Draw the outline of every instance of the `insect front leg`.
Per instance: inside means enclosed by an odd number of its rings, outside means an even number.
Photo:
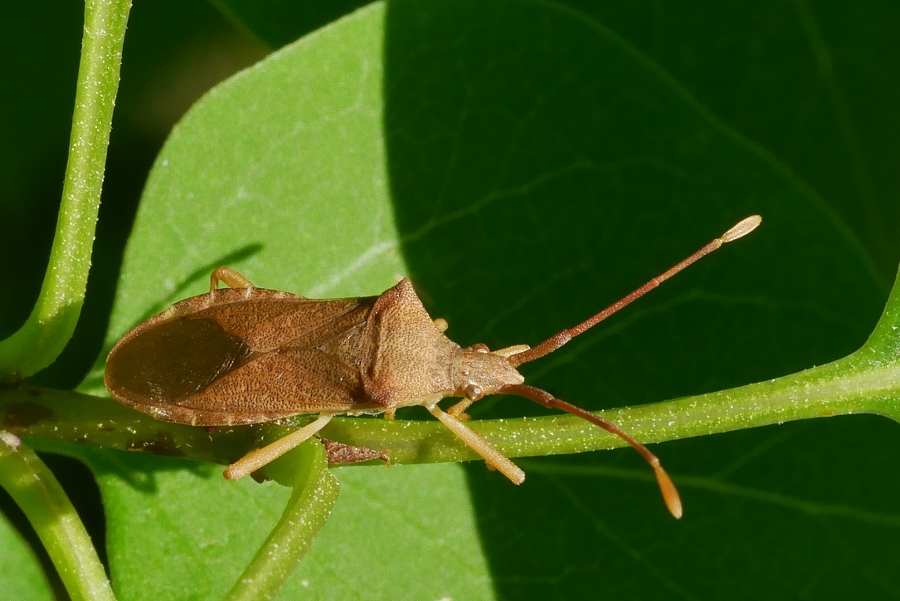
[[[485,460],[488,466],[501,472],[515,484],[521,484],[525,478],[525,473],[509,459],[492,446],[478,434],[469,428],[462,422],[442,410],[436,404],[426,407],[429,411],[473,450]]]
[[[236,480],[257,470],[306,441],[327,425],[334,415],[321,415],[318,419],[262,448],[252,450],[239,460],[229,465],[223,474],[227,479]]]
[[[210,279],[210,293],[216,290],[220,281],[225,283],[229,288],[254,288],[255,286],[247,278],[228,266],[221,266],[212,272]]]
[[[448,407],[447,413],[460,420],[467,421],[472,418],[465,412],[474,401],[468,398],[464,398],[449,408]]]

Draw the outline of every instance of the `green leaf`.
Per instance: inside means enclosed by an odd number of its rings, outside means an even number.
[[[325,520],[337,494],[336,484],[325,466],[325,454],[320,444],[304,445],[306,464],[289,463],[298,478],[293,497],[286,488],[273,483],[259,485],[248,479],[235,483],[224,480],[220,471],[205,464],[172,460],[159,461],[144,455],[90,451],[82,453],[98,477],[109,519],[110,563],[118,592],[127,599],[156,599],[160,598],[197,599],[220,598],[235,585],[228,599],[251,599],[272,598],[294,567]],[[270,540],[265,540],[270,530],[277,531]],[[285,458],[297,457],[299,449]],[[290,586],[281,595],[290,595]]]
[[[888,288],[877,250],[784,159],[727,124],[659,65],[588,14],[553,4],[510,2],[398,2],[373,5],[299,41],[215,89],[177,126],[151,174],[125,262],[109,341],[175,300],[205,291],[208,272],[226,262],[260,285],[317,297],[374,295],[409,273],[432,314],[449,319],[451,337],[463,344],[532,344],[583,318],[642,283],[748,214],[761,213],[766,222],[750,239],[727,247],[602,327],[524,371],[531,382],[591,410],[675,398],[772,378],[845,356],[862,345],[877,319]],[[646,467],[630,452],[522,461],[530,479],[518,489],[477,463],[466,467],[468,490],[456,465],[338,470],[344,488],[334,513],[286,590],[324,598],[578,598],[601,595],[636,598],[826,596],[848,591],[874,598],[894,589],[898,486],[886,476],[899,455],[894,422],[858,417],[806,422],[667,444],[657,450],[685,493],[685,519],[676,523],[663,512]],[[161,596],[176,581],[201,594],[226,588],[216,562],[197,561],[183,574],[181,548],[198,554],[211,546],[190,527],[231,542],[227,571],[236,575],[272,526],[288,496],[285,490],[219,481],[217,472],[195,475],[182,463],[129,456],[118,479],[145,469],[153,488],[140,501],[110,506],[110,557],[126,557],[147,544],[180,551],[158,562],[113,563],[114,581],[136,595]],[[509,399],[488,399],[473,408],[474,417],[544,413]],[[145,507],[172,507],[184,527],[155,530],[141,516]],[[178,497],[196,488],[197,495],[182,516]],[[251,504],[261,523],[238,520]]]
[[[222,478],[221,469],[198,463],[135,454],[92,450],[84,455],[98,476],[107,514],[110,564],[117,592],[123,599],[220,599],[237,580],[279,518],[291,491],[272,482],[260,485],[248,479],[233,483]],[[380,468],[345,468],[335,471],[342,486],[341,499],[303,563],[277,598],[294,599],[311,593],[336,599],[363,593],[369,598],[438,598],[452,594],[457,598],[488,598],[491,583],[479,544],[464,474],[458,465]],[[374,580],[366,562],[377,565],[379,573],[399,575],[412,571],[429,572],[429,579],[387,578]],[[434,564],[439,555],[452,561]],[[396,499],[397,491],[405,491],[403,499]],[[468,576],[459,582],[461,572]]]
[[[326,526],[296,573],[294,580],[309,597],[333,599],[361,598],[370,599],[492,599],[492,579],[489,566],[482,552],[473,503],[464,471],[458,464],[335,469],[341,485],[341,496]],[[284,594],[283,599],[299,598]]]
[[[696,2],[670,10],[656,11],[650,3],[567,0],[560,1],[609,26],[674,77],[712,112],[743,134],[765,146],[802,178],[861,240],[884,276],[893,279],[900,256],[900,240],[895,231],[900,219],[900,203],[896,203],[896,167],[900,160],[900,147],[895,140],[900,131],[900,115],[892,108],[896,97],[887,80],[877,74],[895,72],[900,54],[900,40],[892,33],[899,17],[895,3],[884,0],[849,6],[840,2],[784,2],[772,1],[737,3]]]
[[[126,453],[93,451],[87,454],[88,463],[97,476],[105,506],[111,575],[118,595],[123,599],[221,599],[235,582],[276,523],[290,495],[290,489],[272,483],[261,486],[250,480],[236,483],[227,482],[221,475],[221,470],[205,464]]]
[[[54,597],[48,581],[33,550],[6,517],[0,517],[0,574],[4,574],[3,583],[4,593],[11,598],[24,601],[51,601]]]

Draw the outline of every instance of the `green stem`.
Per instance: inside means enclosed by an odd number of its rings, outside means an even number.
[[[8,433],[0,431],[0,483],[26,515],[44,545],[66,588],[73,601],[116,601],[108,579],[90,538],[64,491],[52,473],[34,452]]]
[[[599,416],[616,424],[635,438],[647,444],[819,417],[860,413],[874,413],[898,419],[897,401],[900,397],[900,366],[871,363],[861,352],[839,361],[773,380],[722,391],[663,402],[600,412]],[[624,441],[574,416],[563,414],[550,417],[470,422],[472,427],[508,456],[515,457],[567,454],[626,446]],[[392,462],[432,462],[465,460],[475,458],[452,434],[433,424],[410,422],[399,424],[373,424],[365,420],[333,420],[322,434],[351,445],[390,449]]]
[[[875,413],[900,419],[900,367],[865,349],[839,361],[766,382],[708,394],[598,413],[643,442],[651,443],[824,416],[857,413]],[[179,456],[225,464],[235,460],[252,447],[264,445],[309,420],[302,416],[281,422],[234,428],[218,428],[213,432],[190,426],[160,422],[107,399],[24,386],[0,391],[0,412],[6,416],[0,427],[31,438],[34,445],[47,449],[47,443],[37,439],[48,439]],[[335,418],[322,435],[348,444],[389,451],[393,463],[445,462],[477,459],[476,455],[441,424],[431,421]],[[575,453],[623,446],[625,442],[578,418],[564,414],[549,417],[474,421],[469,425],[510,457],[535,456]]]
[[[28,376],[51,364],[59,355],[73,334],[83,303],[99,206],[115,98],[118,88],[122,49],[131,0],[87,0],[81,58],[77,80],[71,137],[61,205],[49,262],[38,300],[26,323],[13,335],[0,343],[0,379],[12,376]]]
[[[272,464],[268,469],[281,471],[281,478],[287,477],[294,482],[292,495],[280,520],[225,599],[228,601],[259,601],[273,598],[305,554],[330,514],[338,495],[338,483],[328,469],[324,447],[317,441],[310,441],[284,457],[280,465]]]

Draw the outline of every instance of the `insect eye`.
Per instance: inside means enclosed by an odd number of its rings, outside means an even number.
[[[477,343],[471,347],[471,349],[477,352],[482,353],[489,353],[490,351],[488,347],[485,344],[481,343]]]
[[[473,384],[469,384],[465,390],[465,395],[468,400],[473,401],[477,401],[484,397],[484,392],[482,388],[478,386]]]

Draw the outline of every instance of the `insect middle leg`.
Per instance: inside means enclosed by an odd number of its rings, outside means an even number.
[[[254,288],[255,286],[247,278],[228,266],[221,266],[212,272],[210,278],[210,293],[216,290],[220,281],[225,283],[229,288]]]
[[[509,459],[491,445],[479,435],[453,416],[445,412],[436,405],[425,407],[449,429],[485,460],[488,466],[501,472],[515,484],[521,484],[525,478],[525,473]]]

